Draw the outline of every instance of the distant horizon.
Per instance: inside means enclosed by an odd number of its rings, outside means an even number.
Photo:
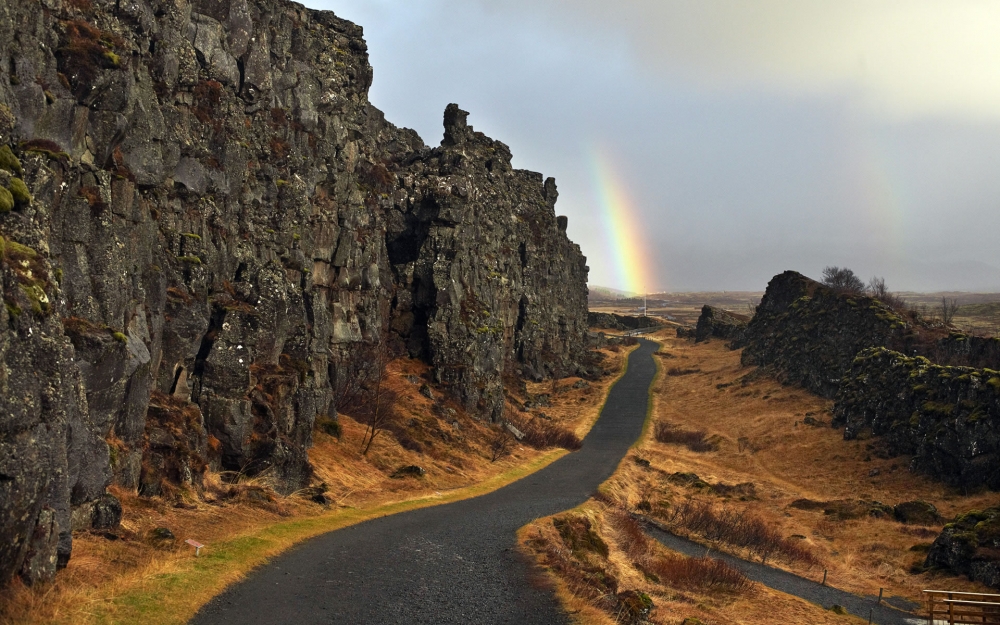
[[[691,290],[657,291],[644,294],[638,293],[629,293],[605,286],[588,284],[588,288],[592,294],[596,289],[618,295],[620,300],[642,299],[644,295],[648,298],[665,295],[680,294],[719,293],[730,294],[763,294],[767,287],[759,289],[707,289]],[[899,295],[923,295],[927,296],[936,295],[996,295],[1000,298],[1000,290],[992,291],[946,290],[930,291],[896,290],[892,292]]]

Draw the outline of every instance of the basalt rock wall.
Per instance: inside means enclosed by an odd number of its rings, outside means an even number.
[[[824,397],[831,398],[835,396],[842,376],[858,352],[869,347],[903,343],[910,332],[906,322],[881,302],[871,297],[841,293],[793,271],[786,271],[771,280],[754,316],[746,327],[745,348],[741,357],[743,364],[771,366],[783,381],[802,386]]]
[[[834,424],[845,426],[845,439],[874,434],[881,437],[880,443],[890,455],[911,455],[913,468],[929,474],[955,486],[974,489],[984,486],[1000,490],[1000,371],[937,365],[922,357],[908,357],[885,348],[871,348],[860,353],[843,379],[836,398]]]
[[[969,336],[914,316],[903,316],[873,297],[860,293],[842,292],[812,280],[794,271],[786,271],[772,279],[754,316],[747,326],[742,357],[743,364],[771,366],[780,378],[787,382],[800,385],[824,397],[836,397],[842,375],[849,369],[858,353],[871,347],[886,347],[904,354],[924,356],[936,364],[980,368],[1000,369],[1000,339]]]
[[[29,581],[48,578],[71,556],[72,527],[85,527],[100,514],[110,481],[153,495],[167,482],[196,484],[206,467],[272,475],[285,491],[309,481],[308,449],[316,415],[336,415],[333,387],[359,345],[387,342],[425,359],[458,399],[485,418],[502,413],[504,374],[519,370],[537,377],[578,372],[587,322],[585,258],[566,236],[566,219],[555,215],[555,181],[512,168],[509,148],[474,131],[457,105],[447,107],[444,142],[432,150],[412,131],[395,127],[366,100],[372,76],[361,28],[328,13],[277,0],[29,0],[0,3],[0,277],[5,305],[0,311],[0,582],[18,571]]]

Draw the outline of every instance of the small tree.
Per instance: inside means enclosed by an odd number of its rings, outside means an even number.
[[[513,445],[513,436],[508,429],[505,423],[497,423],[492,428],[490,442],[491,462],[495,462],[500,459],[507,456],[511,453]]]
[[[942,297],[941,304],[941,308],[942,320],[946,325],[950,325],[953,321],[958,309],[958,303],[956,298],[949,299],[945,297]]]
[[[397,394],[387,388],[384,383],[387,376],[387,366],[392,357],[387,343],[383,341],[374,346],[374,371],[370,386],[366,390],[369,397],[363,406],[362,415],[367,427],[362,443],[362,456],[367,454],[375,438],[395,416],[395,405],[397,398]]]
[[[902,311],[905,306],[905,302],[898,296],[888,290],[884,278],[880,277],[872,277],[868,284],[867,289],[868,293],[891,308],[898,311]]]
[[[822,282],[828,286],[840,292],[851,293],[861,293],[865,291],[865,284],[850,268],[833,266],[824,267]]]

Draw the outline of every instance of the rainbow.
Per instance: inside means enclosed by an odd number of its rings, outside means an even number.
[[[658,290],[661,285],[656,284],[654,271],[655,265],[649,252],[642,224],[631,200],[626,191],[626,187],[609,161],[599,150],[591,149],[590,156],[593,185],[600,207],[607,237],[608,255],[613,261],[616,283],[614,287],[639,295]]]

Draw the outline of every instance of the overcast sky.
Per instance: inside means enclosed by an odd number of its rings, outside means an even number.
[[[948,0],[856,1],[572,0],[308,0],[307,6],[330,10],[364,27],[375,78],[369,99],[395,124],[416,129],[430,146],[441,142],[443,108],[452,101],[469,111],[471,125],[512,147],[515,166],[555,176],[560,193],[556,212],[569,216],[569,235],[587,254],[592,285],[650,290],[762,290],[772,275],[793,268],[816,278],[825,265],[847,265],[866,278],[879,274],[896,290],[1000,290],[1000,2]],[[608,181],[616,181],[620,193],[606,194]]]

